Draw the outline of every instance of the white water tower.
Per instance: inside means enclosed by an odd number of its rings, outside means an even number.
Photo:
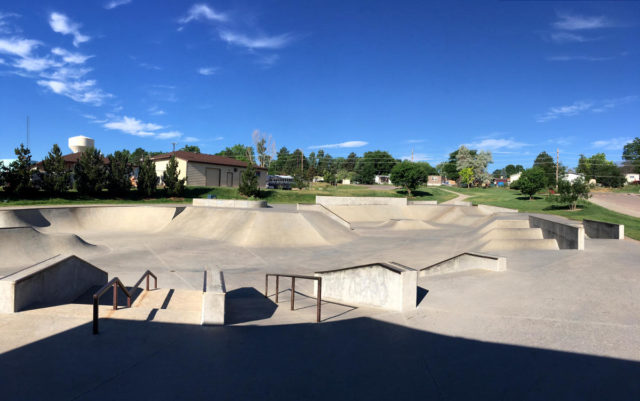
[[[82,136],[77,136],[68,138],[68,145],[73,153],[81,152],[88,148],[95,147],[95,143],[94,139],[88,137]]]

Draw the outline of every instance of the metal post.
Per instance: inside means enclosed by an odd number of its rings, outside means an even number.
[[[131,306],[131,296],[127,296],[127,307],[130,308]]]
[[[268,298],[268,274],[266,274],[265,277],[265,298]]]
[[[276,287],[275,302],[278,303],[279,289],[279,275],[276,275]]]
[[[320,277],[318,281],[317,280],[318,285],[317,294],[317,322],[318,324],[321,320],[321,302],[322,284],[322,280]]]
[[[291,296],[291,309],[292,311],[294,310],[294,306],[295,288],[295,277],[292,277],[292,281]]]
[[[146,290],[149,291],[149,284],[150,278],[148,274],[146,276]]]
[[[99,333],[98,320],[99,316],[98,315],[98,300],[95,296],[93,299],[93,334],[95,335]]]
[[[117,308],[117,282],[114,282],[113,287],[113,309],[116,310]]]
[[[154,289],[157,289],[157,277],[154,276]]]

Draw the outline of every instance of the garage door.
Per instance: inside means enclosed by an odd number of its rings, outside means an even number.
[[[206,186],[220,186],[220,176],[221,172],[220,169],[214,168],[207,168],[206,171]]]
[[[233,173],[231,172],[227,172],[226,186],[229,187],[233,187]]]

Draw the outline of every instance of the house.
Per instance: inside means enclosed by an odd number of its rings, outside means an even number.
[[[378,184],[387,184],[392,185],[392,183],[389,175],[375,175],[374,180],[375,183]]]
[[[563,180],[570,182],[568,183],[573,183],[576,179],[580,178],[584,179],[584,177],[580,174],[570,172],[566,174],[565,174],[563,178]]]
[[[625,177],[627,183],[632,183],[640,181],[640,174],[636,173],[632,173],[630,174],[626,174]]]
[[[438,186],[442,185],[442,177],[438,175],[429,175],[428,178],[427,182],[427,186]]]
[[[498,179],[494,179],[494,184],[498,187],[505,187],[509,185],[508,179],[500,178],[496,178]]]
[[[516,181],[520,178],[521,174],[521,172],[519,172],[514,174],[513,174],[509,176],[509,182],[510,184]]]
[[[240,179],[242,173],[249,163],[235,159],[216,155],[205,154],[182,151],[176,151],[155,156],[150,159],[155,162],[156,168],[156,174],[161,178],[172,155],[178,160],[179,179],[186,178],[186,185],[193,186],[208,186],[239,187]],[[267,182],[267,168],[254,166],[258,180],[259,187],[265,187]]]

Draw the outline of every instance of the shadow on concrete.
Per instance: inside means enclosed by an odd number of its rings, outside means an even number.
[[[235,324],[267,319],[271,317],[275,312],[277,305],[253,287],[243,287],[227,292],[225,306],[225,318],[226,324]]]
[[[82,304],[93,305],[93,294],[97,292],[100,288],[99,286],[93,286],[74,301],[72,302],[75,304]],[[99,305],[113,305],[113,293],[111,289],[99,298]],[[118,288],[117,295],[117,303],[118,307],[126,307],[127,303],[127,298],[123,291]],[[133,289],[127,286],[127,290],[131,293],[132,297],[131,304],[133,304],[143,291],[140,287]],[[149,291],[155,291],[153,288]]]
[[[429,291],[426,289],[419,286],[417,288],[417,294],[416,307],[418,307],[423,300],[425,298]]]
[[[640,363],[626,360],[478,341],[421,331],[368,318],[359,318],[318,324],[299,324],[272,326],[238,326],[212,327],[102,319],[100,336],[92,336],[89,323],[0,355],[0,386],[6,399],[21,400],[45,399],[50,400],[178,399],[343,400],[402,400],[406,399],[491,400],[635,400],[640,399]]]

